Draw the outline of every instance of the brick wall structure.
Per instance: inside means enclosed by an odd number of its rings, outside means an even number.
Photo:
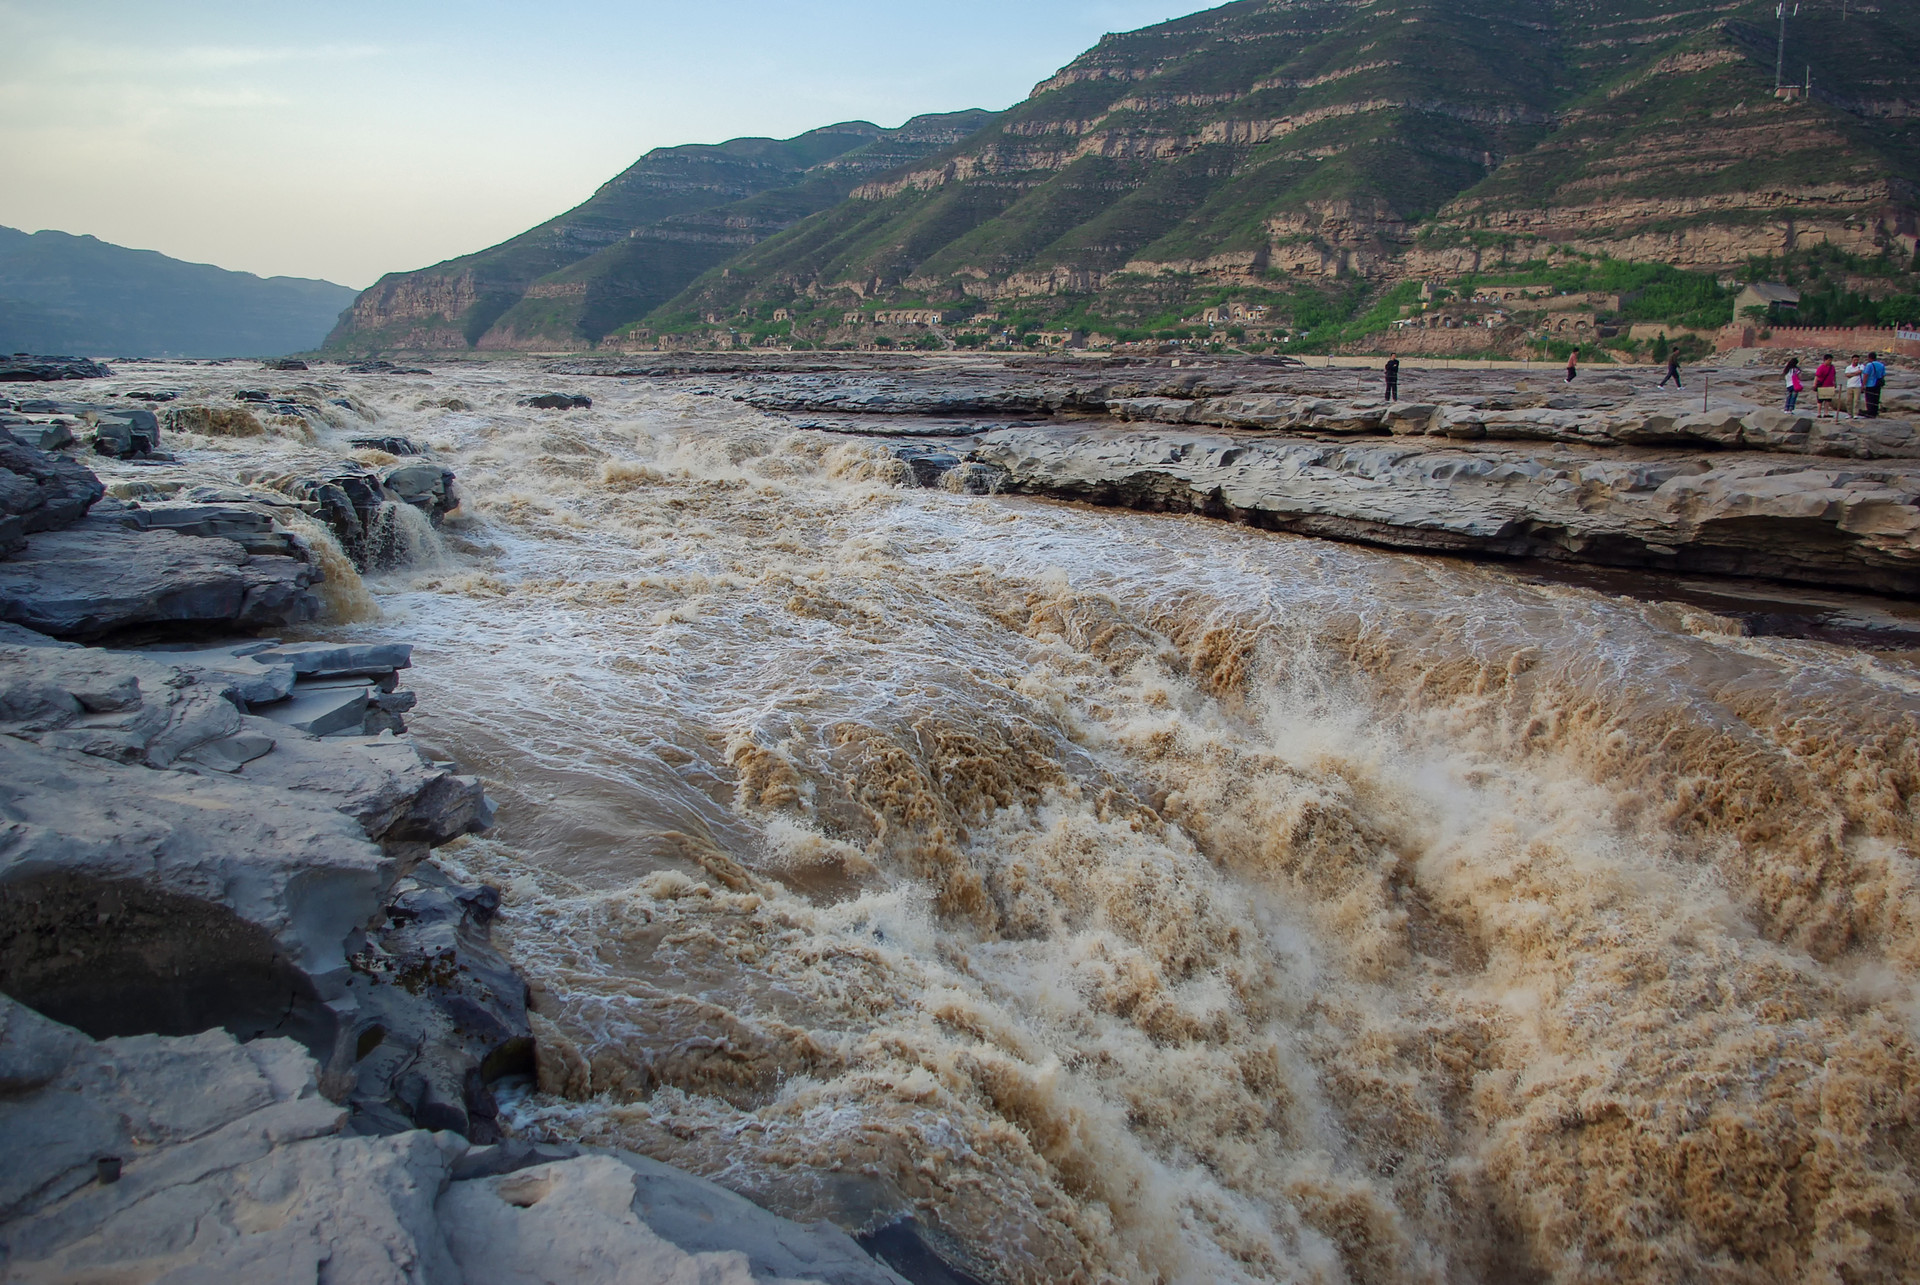
[[[1865,328],[1773,326],[1765,329],[1736,323],[1718,331],[1715,345],[1718,352],[1739,348],[1790,349],[1798,350],[1822,349],[1836,354],[1875,351],[1920,358],[1920,325],[1897,328]]]

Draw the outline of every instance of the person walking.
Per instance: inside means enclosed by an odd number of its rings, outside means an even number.
[[[1783,380],[1787,388],[1784,409],[1789,412],[1796,409],[1798,397],[1803,387],[1798,358],[1789,358],[1783,370]]]
[[[1816,418],[1838,418],[1835,406],[1837,387],[1837,373],[1834,366],[1832,354],[1826,354],[1815,371],[1814,382],[1816,397]]]
[[[1676,351],[1670,351],[1665,375],[1658,386],[1664,388],[1670,379],[1677,388],[1682,388],[1680,369],[1680,359]]]
[[[1565,382],[1570,384],[1575,380],[1577,373],[1577,366],[1579,350],[1576,345],[1570,352],[1566,369]]]
[[[1862,374],[1866,418],[1875,418],[1879,417],[1881,400],[1886,374],[1886,367],[1875,352],[1869,352]]]
[[[1385,381],[1385,399],[1389,402],[1397,401],[1399,397],[1399,379],[1400,363],[1398,357],[1389,357],[1384,367]]]
[[[1861,412],[1862,386],[1864,366],[1861,356],[1856,353],[1851,356],[1844,373],[1846,379],[1844,404],[1848,419],[1857,418]]]

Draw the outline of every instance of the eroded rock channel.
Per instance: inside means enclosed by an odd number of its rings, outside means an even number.
[[[1915,754],[1920,737],[1907,405],[1873,425],[1776,418],[1749,372],[1716,370],[1709,407],[1590,370],[1574,392],[1517,371],[1415,373],[1405,403],[1371,401],[1365,374],[1291,367],[751,356],[266,371],[251,366],[129,365],[7,414],[22,457],[19,549],[0,565],[4,689],[0,1123],[31,1160],[7,1190],[0,1248],[22,1279],[300,1276],[377,1280],[614,1279],[622,1261],[708,1279],[1055,1281],[1903,1280],[1920,1260]],[[36,549],[111,548],[104,579]]]
[[[280,638],[367,613],[357,571],[405,563],[412,551],[393,531],[428,531],[458,504],[450,469],[418,458],[372,468],[347,457],[319,469],[182,482],[151,411],[22,398],[0,432],[0,752],[0,1130],[11,1158],[0,1191],[0,1261],[9,1280],[179,1280],[526,1281],[568,1260],[567,1280],[628,1280],[635,1269],[715,1280],[898,1281],[842,1232],[797,1227],[695,1177],[626,1153],[509,1141],[501,1126],[494,1086],[532,1080],[537,1062],[525,980],[490,940],[500,889],[456,879],[434,861],[433,850],[494,825],[481,781],[424,752],[407,731],[409,643]],[[174,421],[186,435],[265,436],[259,421],[196,407]],[[155,471],[105,487],[86,464],[90,455]],[[349,443],[374,457],[423,454],[402,438]],[[331,427],[318,414],[298,439],[314,446]],[[317,402],[282,404],[288,422]]]

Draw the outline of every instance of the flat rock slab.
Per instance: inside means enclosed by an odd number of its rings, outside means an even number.
[[[300,556],[302,552],[295,536],[281,524],[287,519],[286,506],[259,503],[243,497],[237,501],[209,502],[141,501],[131,511],[134,523],[141,529],[162,529],[185,535],[233,540],[252,554]]]
[[[366,838],[384,843],[437,845],[490,826],[493,812],[478,781],[424,761],[411,740],[388,734],[321,739],[291,725],[299,717],[295,701],[276,699],[293,688],[292,670],[286,665],[256,666],[255,674],[235,674],[229,666],[250,665],[261,644],[177,651],[119,652],[84,647],[15,645],[0,637],[0,731],[16,748],[26,743],[154,769],[185,765],[226,773],[240,771],[262,797],[285,797],[345,814],[359,824]],[[316,694],[364,712],[373,684],[350,679],[340,687],[322,685]],[[288,711],[280,719],[243,715],[240,704],[266,712]]]
[[[45,382],[109,377],[113,372],[107,366],[86,359],[67,356],[36,356],[17,355],[9,357],[0,357],[0,382]]]
[[[262,664],[290,666],[301,677],[353,676],[377,677],[410,667],[412,646],[404,643],[339,644],[334,643],[310,642],[275,646],[251,653],[251,659]]]
[[[64,642],[17,624],[0,621],[0,646],[17,646],[67,649],[79,646],[79,644]]]
[[[274,645],[268,641],[248,644],[194,648],[157,648],[127,653],[162,665],[171,666],[192,674],[200,681],[217,686],[228,698],[248,707],[284,700],[292,693],[297,673],[291,665],[257,662],[252,656]],[[0,644],[9,640],[0,635]]]
[[[271,939],[273,951],[313,982],[321,999],[330,984],[343,988],[346,936],[370,918],[397,872],[397,862],[369,840],[355,820],[317,799],[261,789],[245,777],[205,776],[120,764],[92,754],[57,753],[10,737],[0,737],[0,803],[10,821],[0,843],[0,891],[57,887],[93,897],[105,885],[132,884],[165,903],[198,902],[212,909],[207,923],[225,922],[221,914],[254,926]],[[117,996],[89,994],[94,983],[28,943],[29,956],[6,959],[9,994],[58,993],[81,1007],[117,1004]],[[194,956],[196,943],[184,940],[165,947]],[[182,916],[178,932],[193,935],[196,927]]]
[[[318,737],[343,732],[358,732],[362,729],[374,687],[369,680],[354,680],[318,685],[297,684],[288,699],[262,708],[259,713],[269,720]]]
[[[75,439],[68,424],[58,421],[45,423],[39,422],[10,422],[5,425],[7,431],[14,439],[31,448],[46,451],[54,451],[73,444]]]
[[[314,566],[287,556],[251,555],[234,541],[179,535],[166,530],[134,531],[107,521],[90,520],[65,529],[30,536],[26,550],[0,565],[0,618],[58,638],[95,638],[138,626],[181,623],[208,626],[267,627],[308,622],[320,616],[321,602],[310,588],[321,575]]]
[[[717,1285],[904,1285],[903,1278],[866,1256],[850,1237],[827,1224],[801,1227],[691,1174],[631,1154],[509,1144],[474,1148],[456,1134],[409,1130],[381,1138],[345,1134],[346,1112],[321,1096],[317,1064],[293,1041],[269,1038],[241,1044],[224,1032],[94,1040],[0,995],[0,1134],[14,1144],[0,1178],[0,1256],[11,1280],[34,1281],[89,1279],[263,1285],[334,1280],[361,1285],[489,1285],[553,1279],[579,1285],[680,1281]]]
[[[1470,443],[1424,436],[1334,441],[1167,428],[1152,430],[1063,425],[990,434],[970,453],[969,462],[991,472],[995,489],[1155,510],[1204,513],[1272,529],[1419,551],[1495,554],[1723,575],[1756,576],[1908,595],[1920,592],[1920,465],[1892,461],[1863,465],[1730,451],[1688,456],[1577,445]]]

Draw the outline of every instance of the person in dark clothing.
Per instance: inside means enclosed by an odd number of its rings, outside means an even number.
[[[1565,382],[1571,384],[1577,376],[1579,350],[1577,346],[1570,352],[1566,369]]]
[[[1867,355],[1867,363],[1863,370],[1863,390],[1865,398],[1865,416],[1869,418],[1879,417],[1881,399],[1886,373],[1886,366],[1873,351]]]
[[[1385,399],[1390,402],[1398,400],[1399,392],[1399,377],[1400,363],[1397,357],[1390,357],[1385,364]]]
[[[1658,386],[1664,388],[1670,379],[1677,388],[1682,388],[1680,368],[1680,359],[1676,352],[1670,352],[1665,375]]]

